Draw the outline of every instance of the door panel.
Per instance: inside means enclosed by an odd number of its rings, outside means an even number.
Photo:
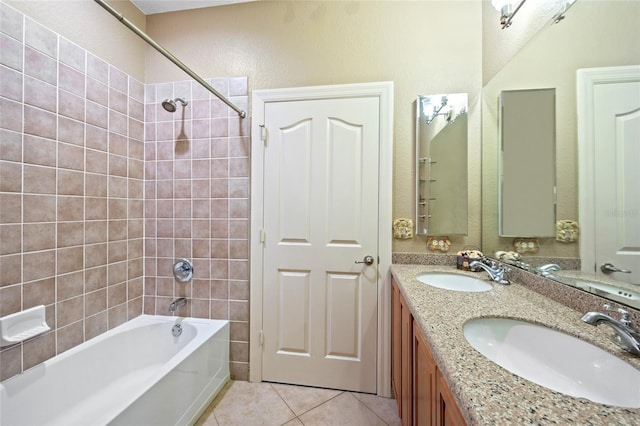
[[[599,266],[607,262],[614,264],[618,268],[631,270],[632,274],[614,273],[615,279],[640,285],[640,187],[638,183],[640,179],[640,107],[640,81],[597,85],[594,89],[594,136],[595,154],[594,158],[595,172],[595,218],[596,228],[595,255],[597,271],[600,274]]]
[[[281,270],[279,275],[278,288],[279,299],[278,338],[278,351],[281,353],[288,353],[302,355],[309,355],[309,337],[310,335],[308,327],[309,323],[309,271],[289,271]]]
[[[377,263],[370,265],[354,263],[369,255],[377,259],[378,215],[379,104],[378,97],[351,98],[270,103],[265,105],[265,124],[267,135],[264,154],[264,218],[265,241],[263,255],[264,290],[263,295],[263,380],[369,392],[376,392],[377,324],[377,302],[378,282]]]

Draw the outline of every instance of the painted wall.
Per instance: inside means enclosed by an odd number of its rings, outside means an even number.
[[[249,90],[273,88],[392,80],[395,86],[394,137],[394,217],[414,217],[414,172],[415,98],[420,94],[469,92],[469,185],[470,237],[453,237],[453,249],[480,244],[480,97],[482,74],[482,36],[481,3],[477,1],[452,1],[320,2],[261,1],[252,3],[148,16],[147,29],[150,35],[198,73],[205,76],[248,76]],[[183,78],[184,73],[156,52],[150,51],[147,56],[146,82],[153,83]],[[425,251],[426,240],[423,236],[409,240],[395,240],[393,251]]]

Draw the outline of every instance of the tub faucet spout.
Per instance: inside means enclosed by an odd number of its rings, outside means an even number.
[[[175,312],[181,307],[186,305],[187,301],[188,300],[184,297],[180,297],[182,298],[175,299],[169,306],[169,312],[173,315],[175,315]]]

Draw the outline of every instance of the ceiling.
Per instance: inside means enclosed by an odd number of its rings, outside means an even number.
[[[202,8],[254,1],[257,0],[131,0],[134,5],[146,15],[185,10],[192,9]]]

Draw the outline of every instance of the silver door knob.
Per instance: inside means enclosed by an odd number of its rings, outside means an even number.
[[[356,264],[361,264],[363,263],[367,265],[371,265],[374,263],[374,259],[372,256],[368,255],[364,257],[365,258],[361,261],[355,261]]]
[[[609,274],[615,272],[627,273],[631,273],[631,271],[630,270],[620,269],[614,266],[613,264],[609,263],[604,263],[601,267],[601,271],[606,274]]]

